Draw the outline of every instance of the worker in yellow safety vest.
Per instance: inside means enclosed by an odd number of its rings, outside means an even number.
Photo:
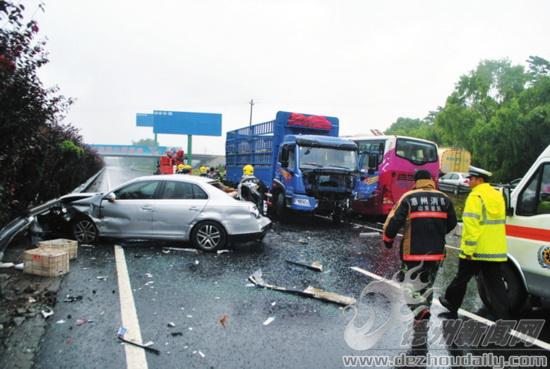
[[[502,194],[487,183],[492,174],[485,170],[471,166],[468,175],[471,191],[467,198],[462,216],[463,224],[462,237],[460,247],[459,264],[457,274],[446,290],[445,296],[439,299],[442,305],[449,311],[451,315],[455,315],[463,300],[469,280],[475,275],[481,274],[482,279],[495,302],[495,313],[498,318],[510,319],[510,308],[506,290],[502,277],[501,267],[507,260],[507,249],[505,229],[506,212],[504,199]]]

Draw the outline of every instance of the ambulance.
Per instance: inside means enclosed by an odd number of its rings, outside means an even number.
[[[506,201],[507,211],[506,229],[508,250],[508,262],[504,265],[503,274],[512,309],[516,313],[531,307],[539,305],[550,300],[550,144],[541,154],[514,189],[504,187],[503,192]],[[491,308],[492,302],[482,277],[478,279],[478,288],[482,299],[486,306]]]

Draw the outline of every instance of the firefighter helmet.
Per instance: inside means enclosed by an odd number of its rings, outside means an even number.
[[[184,170],[184,164],[178,164],[177,168],[180,172],[183,168]]]
[[[243,175],[253,175],[254,173],[254,167],[252,165],[248,164],[243,167]]]
[[[200,174],[207,174],[208,170],[208,168],[207,167],[203,165],[204,166],[200,166],[199,170]]]

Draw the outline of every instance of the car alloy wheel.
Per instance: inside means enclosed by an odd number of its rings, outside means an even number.
[[[225,246],[227,238],[225,231],[220,225],[215,222],[209,221],[199,223],[194,230],[192,239],[194,244],[199,248],[206,251],[213,251],[224,246]]]
[[[81,219],[76,222],[73,227],[73,234],[76,240],[81,243],[92,243],[96,241],[97,237],[97,229],[94,223],[89,219]]]

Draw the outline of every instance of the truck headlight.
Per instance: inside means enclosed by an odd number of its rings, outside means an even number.
[[[294,205],[305,206],[310,206],[310,201],[307,199],[298,198],[294,199]]]

